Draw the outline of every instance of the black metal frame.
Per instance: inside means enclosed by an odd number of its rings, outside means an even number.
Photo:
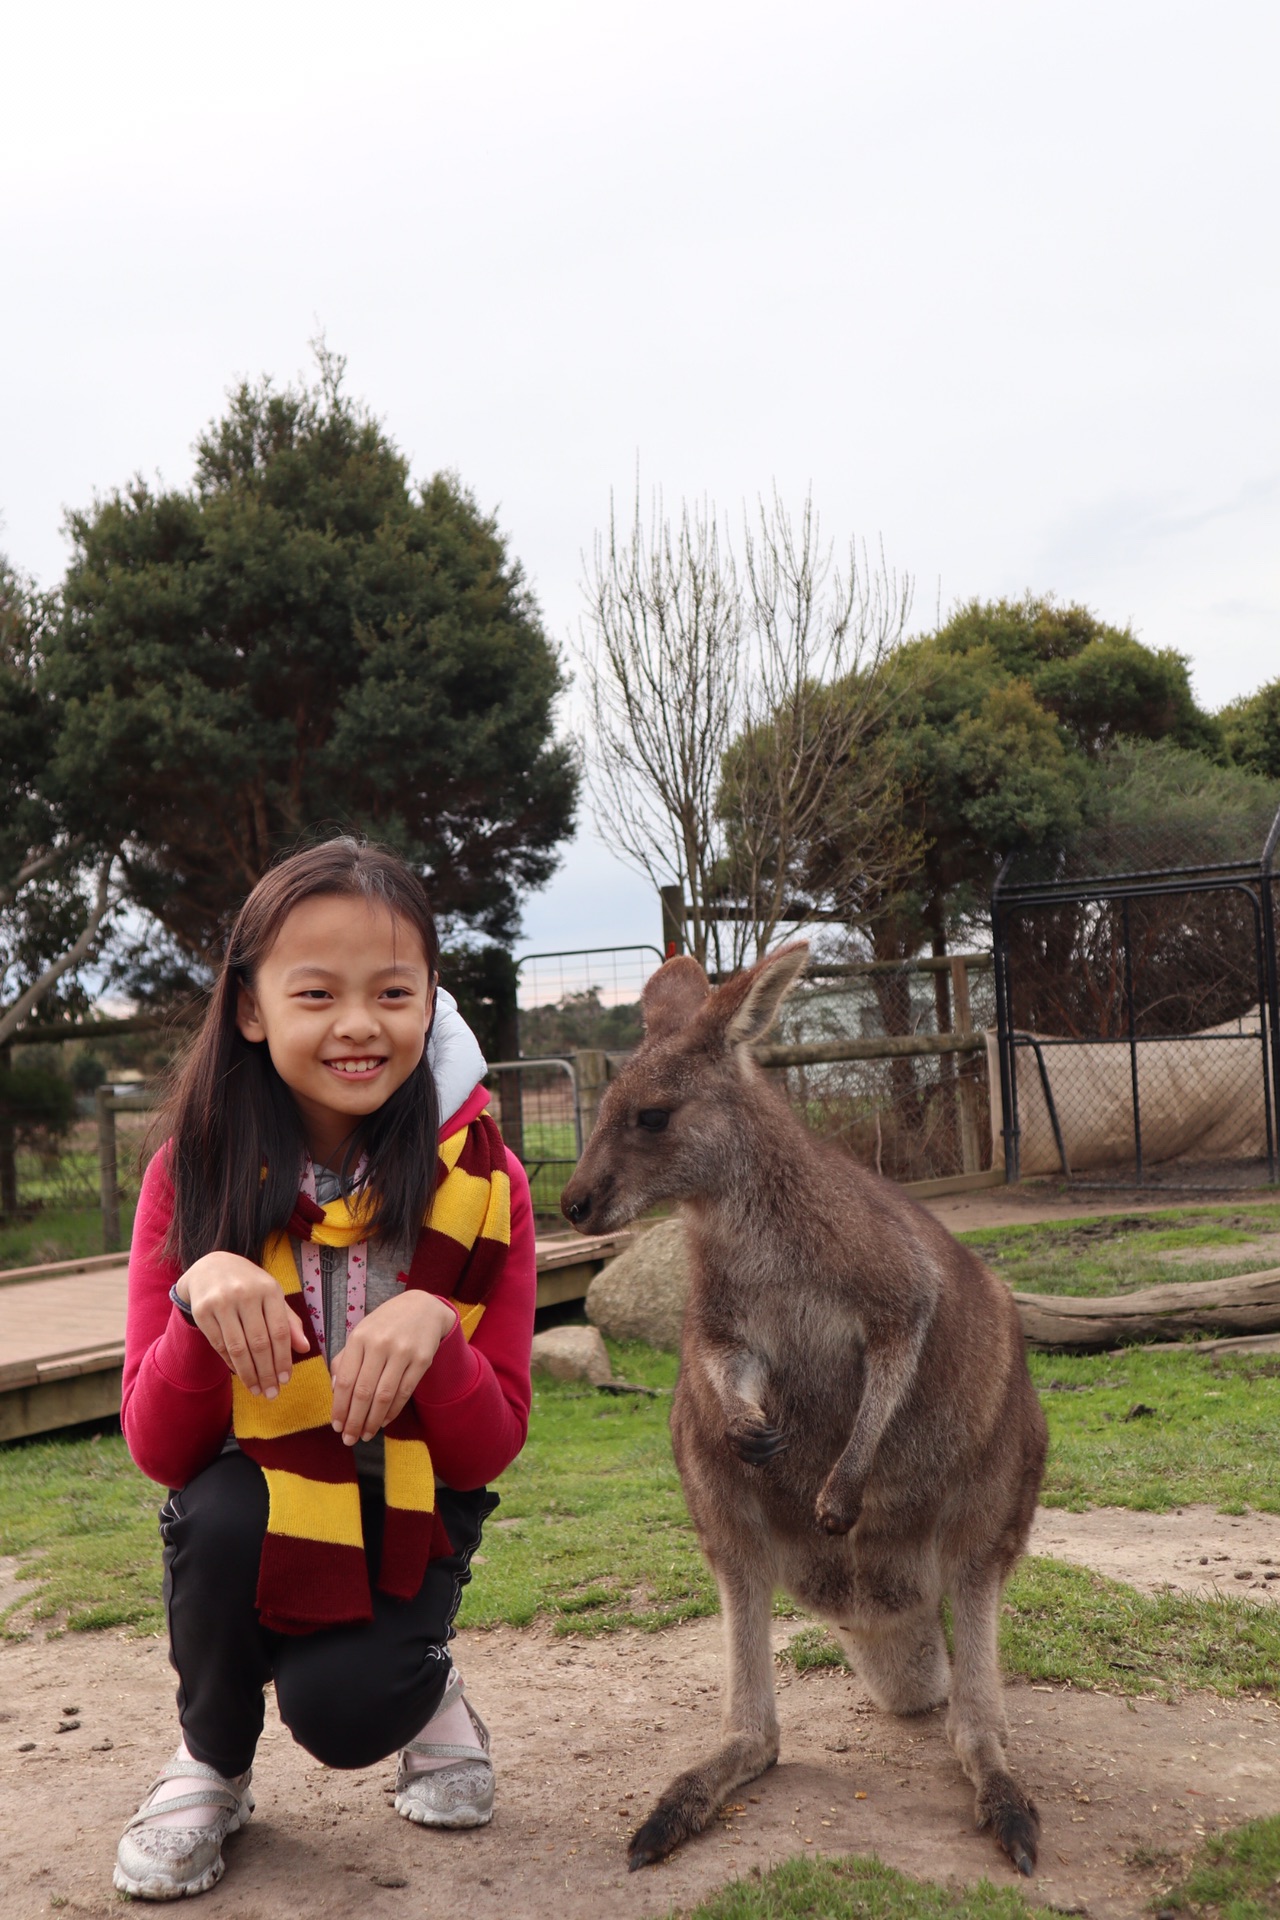
[[[994,884],[991,899],[999,1062],[1006,1182],[1013,1185],[1020,1178],[1016,1054],[1018,1048],[1033,1050],[1064,1176],[1072,1178],[1043,1049],[1108,1043],[1128,1047],[1130,1053],[1136,1184],[1144,1185],[1138,1047],[1166,1040],[1218,1040],[1222,1036],[1162,1035],[1137,1036],[1130,926],[1131,901],[1207,892],[1243,893],[1252,907],[1260,1016],[1258,1032],[1240,1036],[1260,1042],[1268,1174],[1272,1184],[1280,1182],[1280,957],[1277,952],[1280,820],[1278,811],[1257,860],[1074,878],[1016,881],[1016,856],[1005,859]],[[1013,980],[1007,922],[1013,913],[1028,909],[1108,901],[1122,904],[1127,1034],[1080,1039],[1019,1033],[1013,1026]]]

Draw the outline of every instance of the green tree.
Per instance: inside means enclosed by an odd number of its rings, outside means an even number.
[[[1273,779],[1280,779],[1280,678],[1265,685],[1253,694],[1235,701],[1223,709],[1217,717],[1224,743],[1231,760],[1238,766]]]
[[[280,851],[319,831],[361,829],[396,847],[422,872],[445,919],[506,939],[517,925],[519,893],[548,879],[573,821],[577,776],[571,749],[552,739],[553,705],[563,683],[558,658],[495,524],[451,475],[412,486],[406,461],[377,422],[342,391],[343,362],[320,348],[317,384],[276,392],[268,381],[235,389],[225,415],[200,437],[191,489],[155,493],[140,479],[68,520],[74,548],[48,667],[65,715],[57,762],[94,791],[97,812],[120,832],[131,897],[160,922],[187,956],[215,951],[228,915]]]
[[[6,798],[0,817],[0,1048],[36,1007],[52,998],[68,1005],[84,1004],[78,973],[97,943],[113,903],[110,886],[111,842],[56,769],[63,711],[46,686],[45,657],[53,611],[50,600],[0,557],[0,779]]]
[[[915,873],[865,902],[864,917],[878,958],[906,958],[927,944],[938,954],[975,918],[983,919],[998,864],[1010,853],[1067,844],[1085,827],[1095,773],[1119,739],[1163,739],[1199,754],[1221,754],[1217,725],[1194,704],[1183,656],[1143,646],[1130,631],[1104,623],[1086,609],[1028,595],[1019,601],[970,602],[939,630],[902,648],[892,667],[907,678],[902,699],[890,709],[879,745],[925,845]]]

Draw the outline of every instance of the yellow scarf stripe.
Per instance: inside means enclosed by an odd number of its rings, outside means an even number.
[[[322,1427],[331,1427],[333,1411],[331,1376],[323,1356],[317,1353],[294,1359],[290,1381],[274,1401],[252,1393],[237,1378],[233,1379],[233,1430],[238,1440],[270,1440]]]
[[[264,1467],[270,1501],[269,1531],[277,1535],[319,1541],[326,1544],[362,1547],[363,1541],[358,1484],[354,1480],[336,1483],[316,1481],[288,1471]]]
[[[435,1506],[435,1478],[429,1455],[424,1462],[420,1456],[425,1450],[421,1441],[416,1439],[397,1439],[387,1434],[384,1441],[385,1495],[387,1507],[430,1515]]]

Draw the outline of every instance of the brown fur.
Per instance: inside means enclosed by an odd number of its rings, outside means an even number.
[[[777,1760],[778,1736],[769,1636],[772,1594],[779,1586],[832,1627],[880,1708],[918,1713],[949,1699],[948,1736],[976,1791],[976,1812],[1024,1873],[1034,1866],[1039,1822],[1033,1803],[1008,1774],[996,1635],[1000,1592],[1029,1532],[1047,1446],[1045,1423],[1027,1372],[1019,1320],[1006,1287],[908,1196],[807,1131],[750,1057],[808,956],[802,943],[784,949],[712,992],[701,969],[687,957],[668,962],[645,988],[646,1040],[605,1093],[595,1130],[561,1205],[581,1231],[611,1232],[662,1199],[685,1202],[691,1282],[671,1429],[687,1504],[720,1590],[729,1662],[722,1746],[672,1783],[631,1842],[632,1867],[658,1860],[707,1824],[727,1796]],[[953,1609],[954,1665],[948,1662],[940,1612],[944,1595]]]

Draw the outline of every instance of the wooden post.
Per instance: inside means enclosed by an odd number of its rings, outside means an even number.
[[[577,1051],[573,1056],[576,1079],[582,1143],[584,1149],[595,1125],[599,1106],[608,1078],[608,1063],[606,1051],[599,1049]]]
[[[495,1074],[500,1116],[500,1129],[505,1143],[519,1160],[525,1161],[523,1118],[523,1077],[518,1068],[508,1068]],[[520,1053],[516,968],[511,966],[508,974],[503,978],[494,994],[494,1026],[498,1058],[503,1061],[517,1061]]]
[[[117,1252],[120,1247],[120,1194],[118,1176],[114,1094],[111,1086],[101,1086],[95,1090],[100,1188],[100,1199],[103,1229],[103,1252]]]
[[[662,949],[665,959],[685,952],[685,903],[681,883],[675,883],[659,889],[662,909]]]
[[[956,1078],[956,1086],[963,1172],[967,1174],[981,1171],[981,1145],[978,1121],[977,1089],[965,1063],[959,1063]],[[952,1010],[954,1031],[965,1036],[973,1033],[972,1016],[966,963],[962,955],[951,959]]]
[[[16,1218],[18,1205],[15,1127],[10,1119],[0,1120],[0,1218]],[[12,1053],[10,1045],[0,1046],[0,1073],[8,1073],[12,1068]]]

